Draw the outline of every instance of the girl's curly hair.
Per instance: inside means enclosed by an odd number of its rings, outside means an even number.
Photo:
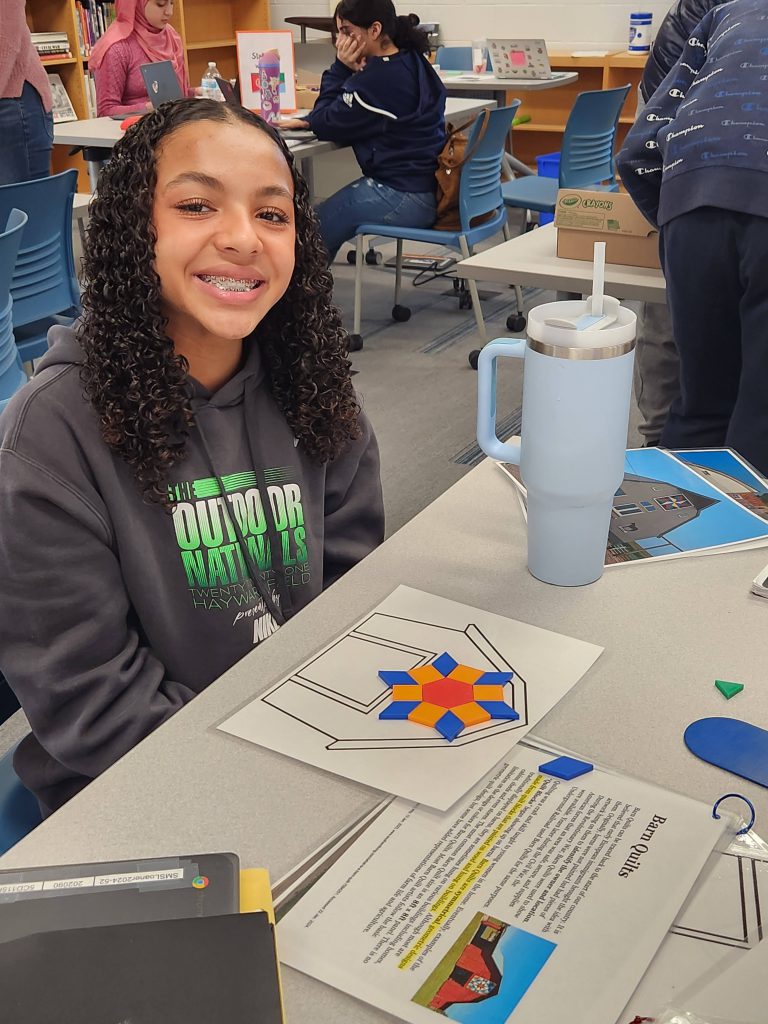
[[[156,238],[152,217],[158,147],[183,125],[198,121],[239,122],[264,132],[280,148],[293,176],[296,229],[295,269],[288,289],[249,337],[260,346],[275,399],[293,432],[313,460],[321,464],[331,460],[360,435],[359,409],[351,382],[348,343],[338,311],[331,303],[332,280],[305,182],[295,168],[292,156],[276,130],[246,109],[208,100],[187,99],[161,105],[128,130],[100,174],[98,192],[92,203],[83,264],[86,280],[79,338],[85,356],[82,378],[86,396],[99,414],[103,441],[131,467],[145,500],[168,507],[167,479],[170,468],[184,457],[186,438],[194,423],[187,359],[175,353],[161,306],[161,283],[154,267]]]

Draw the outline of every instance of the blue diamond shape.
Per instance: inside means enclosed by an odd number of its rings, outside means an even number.
[[[563,780],[569,781],[579,776],[587,773],[593,770],[593,764],[566,756],[561,756],[549,762],[539,765],[539,771]]]
[[[492,719],[498,719],[515,720],[519,719],[519,715],[517,711],[509,705],[501,701],[477,701],[478,705],[488,712]]]
[[[464,723],[449,709],[435,724],[435,729],[448,740],[451,741],[461,733],[465,727]]]
[[[511,681],[515,672],[509,671],[507,672],[485,672],[481,677],[477,679],[474,685],[504,685]]]
[[[434,668],[444,676],[448,676],[459,664],[446,651],[444,653],[440,655],[431,663]]]
[[[389,686],[400,685],[417,685],[408,672],[393,670],[381,670],[378,674],[381,679]]]

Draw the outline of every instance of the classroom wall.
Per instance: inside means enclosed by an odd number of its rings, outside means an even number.
[[[536,0],[481,2],[474,0],[443,0],[439,3],[431,3],[420,0],[394,0],[399,13],[415,12],[424,21],[434,21],[440,24],[441,40],[448,45],[466,43],[479,36],[530,38],[544,37],[552,50],[605,48],[613,50],[625,49],[628,41],[629,15],[634,11],[652,11],[656,29],[670,6],[670,0],[581,0],[569,3],[565,0]],[[297,15],[326,16],[329,12],[329,0],[270,0],[272,28],[286,28],[283,18]],[[297,40],[299,30],[293,29]]]

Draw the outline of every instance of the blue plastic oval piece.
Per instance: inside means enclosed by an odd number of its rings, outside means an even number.
[[[713,717],[699,720],[689,725],[684,734],[684,740],[689,750],[699,758],[715,766],[768,788],[768,731],[741,720],[722,717]]]

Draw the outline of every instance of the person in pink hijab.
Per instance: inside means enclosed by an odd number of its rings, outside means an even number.
[[[97,112],[99,116],[138,113],[152,108],[139,68],[144,64],[167,60],[171,60],[184,95],[191,95],[181,38],[170,23],[173,12],[173,0],[117,0],[117,18],[93,48],[89,60],[89,69],[94,72],[97,100]]]

